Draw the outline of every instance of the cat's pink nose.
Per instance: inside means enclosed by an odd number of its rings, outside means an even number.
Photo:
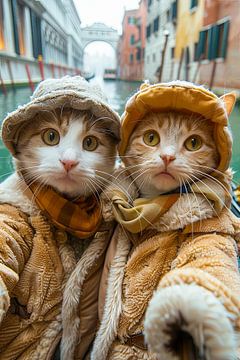
[[[67,172],[71,170],[73,168],[78,164],[78,161],[72,160],[60,160],[60,161],[64,167]]]
[[[164,155],[160,155],[160,156],[162,159],[166,167],[167,166],[168,166],[170,162],[171,162],[177,158],[173,155],[168,155],[162,154]]]

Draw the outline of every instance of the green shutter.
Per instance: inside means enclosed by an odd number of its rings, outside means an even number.
[[[13,26],[14,41],[15,51],[16,54],[20,55],[19,41],[18,28],[18,14],[17,7],[18,5],[16,0],[11,0],[11,6]]]
[[[227,51],[228,39],[228,35],[229,31],[230,21],[228,21],[224,23],[223,38],[222,46],[221,51],[221,56],[222,58],[226,58]]]
[[[173,20],[177,18],[177,1],[174,1],[171,6],[171,12],[172,14],[171,13],[172,20]]]
[[[213,29],[212,32],[212,59],[216,59],[218,56],[219,40],[219,25],[214,25],[212,29]]]
[[[213,58],[213,27],[209,28],[207,32],[208,34],[208,44],[207,55],[207,59],[212,60]]]
[[[198,0],[191,0],[190,5],[190,9],[191,9],[195,7],[198,5]]]
[[[206,37],[206,31],[201,31],[199,35],[198,49],[197,53],[197,57],[199,60],[201,56],[204,52]]]

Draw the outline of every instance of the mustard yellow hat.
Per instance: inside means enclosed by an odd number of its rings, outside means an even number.
[[[228,127],[228,118],[234,106],[236,99],[236,94],[232,92],[221,97],[216,96],[214,93],[206,89],[202,86],[198,86],[189,82],[183,81],[173,81],[175,82],[163,83],[152,85],[146,83],[142,84],[139,91],[129,99],[126,105],[124,113],[122,117],[121,140],[119,147],[119,152],[120,156],[124,155],[127,147],[129,139],[136,125],[140,121],[150,112],[163,112],[172,111],[189,114],[195,113],[213,122],[215,126],[214,131],[214,136],[220,157],[220,161],[217,170],[224,171],[228,169],[232,153],[232,139]]]

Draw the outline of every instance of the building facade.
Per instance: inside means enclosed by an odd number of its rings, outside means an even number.
[[[199,54],[202,58],[199,78],[200,82],[211,86],[216,90],[228,91],[228,89],[235,89],[240,90],[240,69],[239,65],[240,51],[239,24],[240,24],[240,0],[231,0],[227,1],[215,0],[205,0],[203,24],[199,39]]]
[[[139,81],[143,80],[144,76],[144,63],[145,41],[146,13],[146,0],[141,0],[139,3],[139,8],[137,9],[125,11],[122,26],[123,31],[121,36],[119,40],[117,53],[118,67],[118,77],[123,80],[133,80]]]
[[[175,45],[176,22],[177,16],[177,1],[169,0],[161,1],[163,0],[148,0],[147,13],[146,39],[145,54],[145,78],[150,80],[151,82],[155,82],[159,80],[160,71],[162,74],[161,81],[169,81],[175,77],[174,71],[175,71],[174,65]],[[164,57],[164,62],[162,61]]]
[[[74,5],[73,0],[53,0],[49,1],[45,0],[34,1],[26,0],[0,0],[0,46],[1,76],[3,81],[7,84],[13,81],[16,83],[26,83],[29,74],[35,83],[45,77],[61,76],[67,73],[72,74],[78,72],[82,69],[83,61],[83,48],[81,42],[81,23]],[[44,63],[44,73],[39,72],[39,61]]]
[[[199,80],[199,65],[198,61],[199,57],[198,55],[199,49],[199,35],[203,25],[204,17],[204,0],[187,0],[181,1],[178,1],[178,7],[176,25],[176,35],[175,50],[174,61],[176,69],[175,72],[177,78],[183,80],[191,81],[195,82]]]
[[[240,9],[240,0],[230,0],[228,1],[218,0],[148,0],[147,13],[146,39],[145,54],[145,78],[153,82],[160,81],[169,81],[177,79],[186,80],[200,83],[221,92],[227,89],[240,89],[240,75],[239,64],[240,44],[239,37]]]

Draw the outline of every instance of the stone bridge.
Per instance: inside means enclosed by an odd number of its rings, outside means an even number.
[[[116,52],[117,50],[117,46],[119,38],[119,36],[117,30],[113,29],[114,28],[109,27],[103,23],[94,23],[93,25],[83,28],[82,29],[81,36],[83,47],[84,48],[90,43],[96,41],[103,41],[109,44],[113,47]]]

